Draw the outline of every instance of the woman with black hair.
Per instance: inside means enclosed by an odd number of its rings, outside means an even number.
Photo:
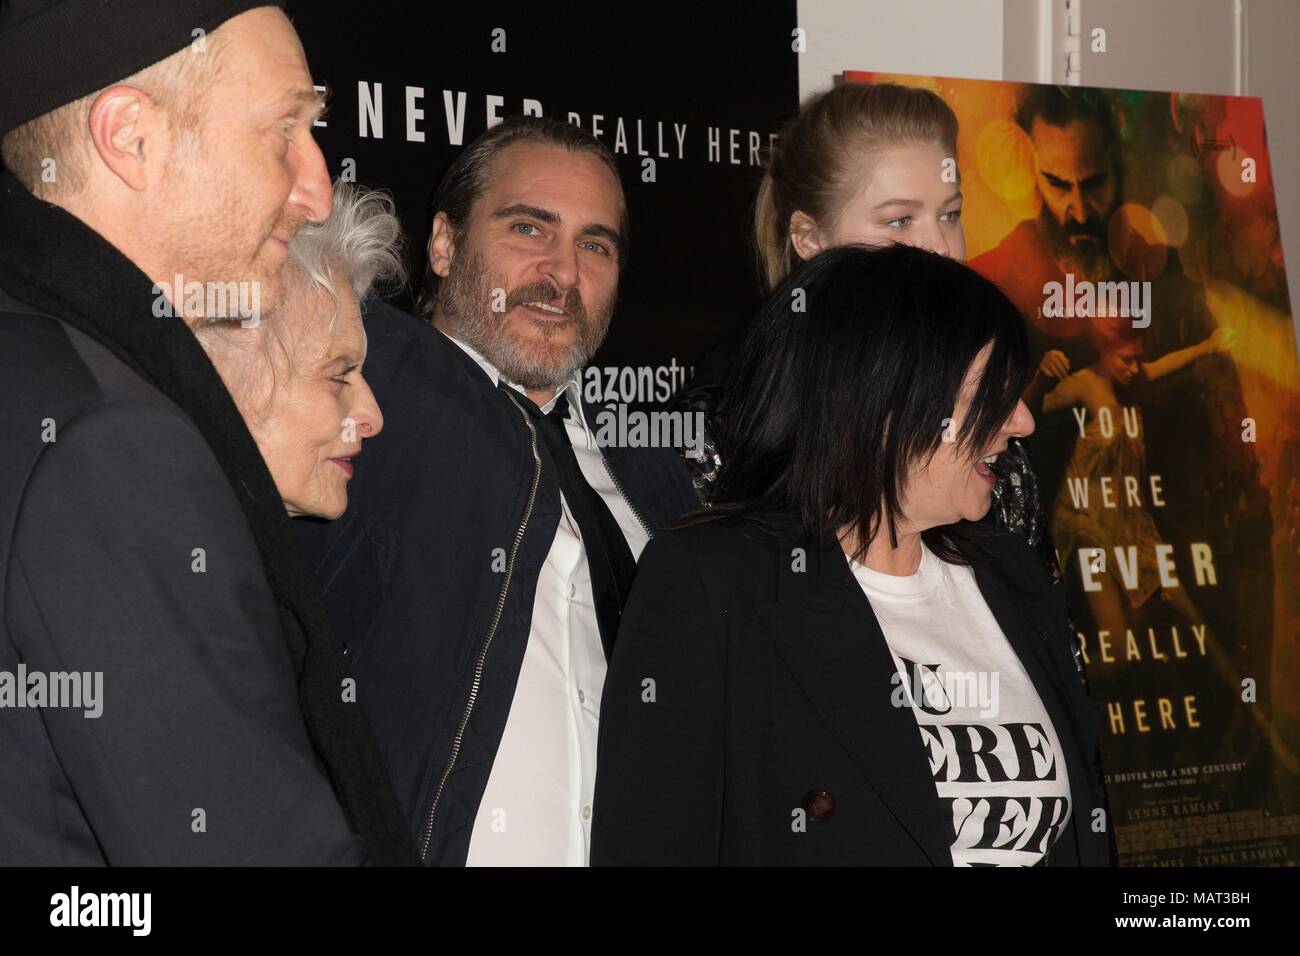
[[[593,823],[593,864],[1102,865],[1110,861],[1105,803],[1095,761],[1098,714],[1074,666],[1063,590],[1020,537],[983,523],[994,479],[987,464],[1034,425],[1022,402],[1027,346],[1020,315],[996,287],[955,260],[910,246],[842,246],[819,254],[782,284],[757,315],[729,375],[723,444],[727,459],[712,507],[653,539],[642,556],[605,686]]]

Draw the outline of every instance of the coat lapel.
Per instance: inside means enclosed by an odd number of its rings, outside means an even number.
[[[876,617],[837,545],[819,549],[807,548],[807,571],[795,571],[785,554],[779,563],[778,601],[758,608],[760,619],[771,619],[779,652],[811,702],[871,786],[933,864],[951,867],[950,822],[944,820],[915,717],[909,706],[894,706],[896,666]],[[1062,675],[1043,637],[1059,625],[1049,586],[1040,587],[1036,580],[1014,574],[1015,558],[992,549],[958,540],[958,546],[972,560],[978,588],[1037,691],[1061,742],[1077,814],[1077,795],[1086,792],[1086,770],[1079,756],[1086,752],[1064,680],[1074,675]]]
[[[874,790],[933,865],[952,866],[948,835],[914,715],[908,706],[894,707],[896,667],[869,603],[851,575],[846,561],[837,548],[808,554],[808,571],[790,571],[790,561],[782,560],[777,603],[759,608],[760,617],[772,619],[778,651],[824,721]]]

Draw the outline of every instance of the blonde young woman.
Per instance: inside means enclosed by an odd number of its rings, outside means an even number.
[[[755,246],[766,292],[776,287],[800,265],[824,249],[845,244],[885,245],[902,242],[960,260],[965,260],[961,183],[956,164],[958,119],[944,100],[930,90],[885,83],[839,85],[806,101],[799,114],[785,126],[773,150],[755,204]],[[1059,577],[1059,565],[1049,537],[1034,475],[1023,447],[1014,439],[999,461],[991,514],[999,525],[1021,536],[1037,551],[1052,574]],[[709,366],[725,364],[731,350],[726,343],[701,363],[701,373],[685,397],[693,409],[704,411],[710,420],[704,458],[691,460],[697,491],[708,501],[726,455],[711,438],[716,433],[711,420],[719,405],[721,373],[712,373]]]

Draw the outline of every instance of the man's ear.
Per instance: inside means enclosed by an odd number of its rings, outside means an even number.
[[[120,84],[102,91],[91,104],[89,115],[89,130],[93,148],[104,164],[131,189],[141,192],[149,185],[148,150],[158,150],[162,144],[154,141],[157,119],[166,117],[149,96],[137,88]]]
[[[789,226],[790,238],[795,251],[799,258],[806,261],[812,258],[823,250],[824,242],[816,223],[812,218],[802,211],[796,210],[791,216]]]
[[[434,217],[428,249],[428,262],[432,272],[442,278],[447,278],[455,253],[454,229],[447,215],[440,210]]]

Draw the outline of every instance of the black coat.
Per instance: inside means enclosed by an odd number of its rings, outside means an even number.
[[[250,534],[218,464],[196,428],[176,406],[87,336],[51,318],[21,314],[24,308],[0,293],[0,370],[18,404],[0,425],[0,670],[103,672],[102,716],[87,718],[80,709],[0,709],[0,865],[320,864],[360,862],[365,856],[312,752],[298,707],[295,679],[275,605]],[[42,442],[43,421],[54,422],[56,442]],[[193,831],[195,809],[204,811],[206,832]],[[203,548],[204,571],[193,570],[195,547]]]
[[[895,667],[877,620],[837,544],[805,545],[806,569],[798,572],[793,545],[734,517],[662,533],[643,553],[604,690],[593,820],[592,864],[952,865],[948,834],[913,712],[890,704]],[[1110,856],[1108,836],[1092,829],[1093,811],[1106,805],[1095,759],[1099,708],[1085,693],[1072,659],[1062,585],[1051,582],[1032,550],[1014,535],[962,523],[953,539],[972,562],[981,592],[1033,682],[1060,740],[1070,781],[1072,818],[1051,854],[1054,865],[1106,865]],[[792,824],[800,807],[809,817],[804,831]]]
[[[271,475],[215,370],[181,318],[156,316],[153,284],[129,259],[68,212],[34,198],[8,172],[0,178],[0,375],[9,398],[0,423],[0,671],[102,673],[102,715],[66,708],[0,707],[0,864],[114,865],[387,863],[414,862],[414,849],[364,715],[342,692],[347,665],[328,627],[319,589],[303,563]]]
[[[385,429],[366,444],[349,487],[349,511],[330,524],[299,523],[300,539],[316,565],[337,634],[346,642],[361,701],[374,727],[412,831],[427,863],[461,865],[467,856],[473,824],[507,720],[530,631],[536,583],[562,515],[558,480],[545,443],[534,438],[529,418],[458,345],[428,323],[378,303],[363,314],[369,344],[364,372],[384,415]],[[698,504],[680,457],[670,449],[609,447],[602,452],[634,511],[651,534]],[[583,405],[590,424],[597,410]]]

